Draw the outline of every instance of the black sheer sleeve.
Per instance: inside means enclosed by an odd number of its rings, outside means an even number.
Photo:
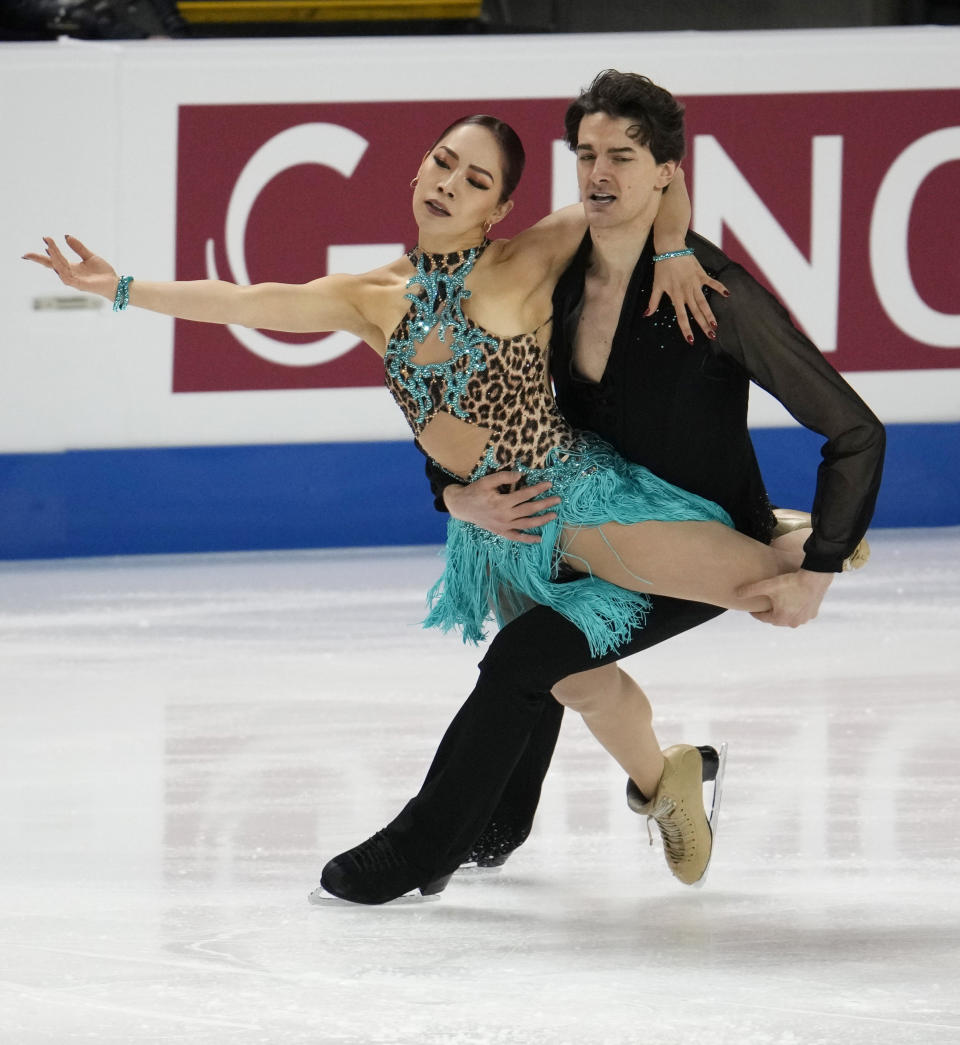
[[[710,303],[718,322],[718,349],[735,360],[757,384],[776,397],[799,423],[824,436],[812,513],[813,533],[805,544],[804,568],[819,572],[838,571],[864,535],[872,517],[880,485],[886,433],[875,415],[805,335],[794,326],[785,308],[740,266],[730,261],[705,240],[695,244],[699,259],[731,291],[730,299],[714,295]]]
[[[438,466],[431,458],[427,457],[425,470],[434,498],[434,505],[437,511],[447,513],[448,511],[443,499],[443,492],[446,487],[454,483],[466,485],[465,481],[458,479]]]

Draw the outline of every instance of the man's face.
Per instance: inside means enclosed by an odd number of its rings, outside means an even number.
[[[577,157],[578,183],[588,222],[592,228],[610,228],[634,223],[649,224],[655,218],[660,202],[661,190],[672,178],[677,165],[673,162],[657,164],[649,149],[639,144],[628,132],[634,125],[629,118],[597,113],[583,117],[578,132]]]

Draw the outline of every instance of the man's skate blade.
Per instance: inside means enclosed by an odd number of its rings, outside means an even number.
[[[440,900],[440,894],[421,895],[419,891],[408,893],[382,904],[362,904],[346,900],[326,891],[322,886],[318,886],[307,897],[309,904],[317,906],[360,909],[375,907],[391,907],[407,905],[417,905],[436,902]]]
[[[474,877],[483,877],[500,874],[503,870],[503,865],[488,866],[480,865],[474,862],[460,864],[457,870],[457,876]]]
[[[711,834],[711,858],[701,878],[693,884],[695,888],[702,888],[706,881],[712,861],[717,837],[720,807],[721,804],[728,746],[726,742],[721,742],[718,751],[718,762],[716,776],[713,782],[714,786],[712,802],[708,818]]]

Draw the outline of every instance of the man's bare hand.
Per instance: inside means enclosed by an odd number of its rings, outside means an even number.
[[[835,574],[815,572],[801,569],[800,570],[742,586],[737,591],[738,596],[744,598],[767,596],[773,605],[770,610],[754,612],[750,615],[758,620],[775,625],[796,628],[816,617],[823,598]]]
[[[556,513],[543,510],[557,506],[560,502],[559,496],[533,500],[537,495],[550,489],[551,483],[547,481],[530,486],[516,486],[522,479],[521,472],[500,472],[487,475],[465,486],[454,484],[447,486],[443,492],[444,503],[453,517],[471,523],[496,534],[523,543],[540,543],[541,537],[521,531],[540,527],[556,518]],[[501,492],[504,486],[512,487],[508,492]]]

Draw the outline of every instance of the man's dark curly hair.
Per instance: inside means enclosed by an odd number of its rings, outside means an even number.
[[[667,91],[655,84],[646,76],[609,69],[598,74],[590,85],[568,107],[565,117],[565,139],[571,150],[576,151],[581,120],[586,116],[601,112],[612,117],[631,119],[632,123],[626,133],[640,145],[649,148],[656,162],[661,163],[681,160],[685,152],[684,106]]]

